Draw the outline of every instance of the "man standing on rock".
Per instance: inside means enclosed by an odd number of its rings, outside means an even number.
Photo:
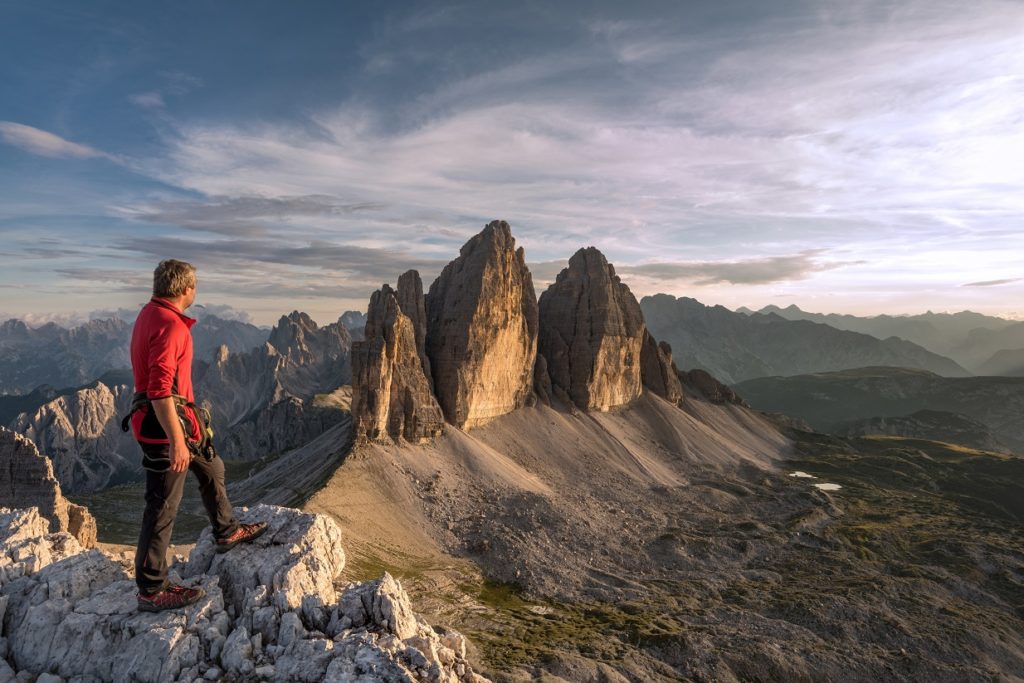
[[[132,430],[143,451],[143,465],[146,471],[145,508],[135,561],[139,610],[151,611],[179,608],[196,602],[204,595],[204,591],[168,583],[166,555],[183,490],[187,469],[195,472],[203,502],[211,523],[217,551],[224,552],[238,544],[256,538],[266,530],[266,523],[241,524],[234,518],[224,483],[224,462],[210,446],[203,448],[205,425],[201,423],[194,403],[191,373],[193,346],[190,328],[196,321],[182,313],[195,301],[197,281],[194,265],[176,260],[164,260],[154,270],[153,297],[142,309],[134,325],[131,343],[131,353],[135,390],[130,419]]]

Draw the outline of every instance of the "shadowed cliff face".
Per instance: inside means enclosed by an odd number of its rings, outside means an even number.
[[[539,303],[540,318],[539,353],[545,357],[554,392],[563,393],[582,410],[603,410],[635,400],[641,393],[641,353],[645,330],[643,317],[636,299],[596,248],[589,247],[576,252],[551,286],[541,295]]]
[[[526,405],[532,391],[538,324],[538,309],[531,276],[525,264],[523,248],[516,248],[508,223],[494,220],[462,247],[459,257],[448,264],[431,286],[425,298],[426,320],[426,353],[429,359],[435,392],[447,421],[461,428],[470,428]]]
[[[352,357],[354,377],[352,405],[356,439],[402,438],[413,442],[439,435],[443,431],[444,418],[432,392],[429,377],[429,361],[424,352],[425,320],[422,286],[417,271],[407,271],[400,279],[397,293],[386,284],[372,295],[368,310],[364,341],[355,342]]]

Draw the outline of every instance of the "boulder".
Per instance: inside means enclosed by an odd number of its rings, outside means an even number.
[[[503,221],[493,221],[463,246],[458,257],[447,265],[432,284],[425,298],[427,320],[426,347],[436,395],[447,421],[462,429],[468,429],[526,405],[532,394],[538,325],[538,308],[531,275],[526,266],[523,247],[516,248],[509,225]]]
[[[638,302],[597,248],[589,247],[579,250],[570,258],[569,264],[541,296],[539,304],[540,319],[539,354],[544,355],[555,395],[563,393],[578,407],[585,410],[603,410],[632,401],[641,394],[641,352],[644,340],[645,326]]]
[[[412,442],[420,442],[443,433],[444,417],[431,388],[428,359],[425,352],[425,317],[421,282],[417,271],[409,271],[400,278],[397,293],[385,284],[371,296],[363,341],[354,343],[353,364],[352,411],[356,440],[405,439]]]

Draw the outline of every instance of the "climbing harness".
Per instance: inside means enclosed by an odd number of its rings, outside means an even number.
[[[175,376],[171,397],[174,403],[176,414],[182,427],[186,443],[192,457],[212,460],[216,454],[212,439],[214,432],[212,428],[212,420],[209,410],[195,403],[176,393],[177,385],[177,380]],[[134,393],[128,414],[121,421],[121,430],[127,433],[130,429],[131,418],[135,412],[144,408],[152,411],[152,402],[144,391]],[[199,439],[191,439],[192,430],[187,412],[190,408],[196,419],[199,429]]]

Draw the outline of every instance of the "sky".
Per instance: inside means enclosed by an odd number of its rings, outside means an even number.
[[[1024,2],[927,0],[588,2],[345,3],[244,1],[151,3],[0,0],[0,316],[73,322],[98,311],[137,307],[148,299],[153,267],[163,258],[185,259],[198,266],[198,302],[263,325],[294,309],[327,324],[349,309],[365,311],[370,292],[415,267],[428,285],[464,242],[495,218],[508,221],[530,267],[538,296],[579,247],[598,246],[637,297],[662,292],[732,308],[795,304],[807,311],[877,315],[966,310],[1024,320]]]

